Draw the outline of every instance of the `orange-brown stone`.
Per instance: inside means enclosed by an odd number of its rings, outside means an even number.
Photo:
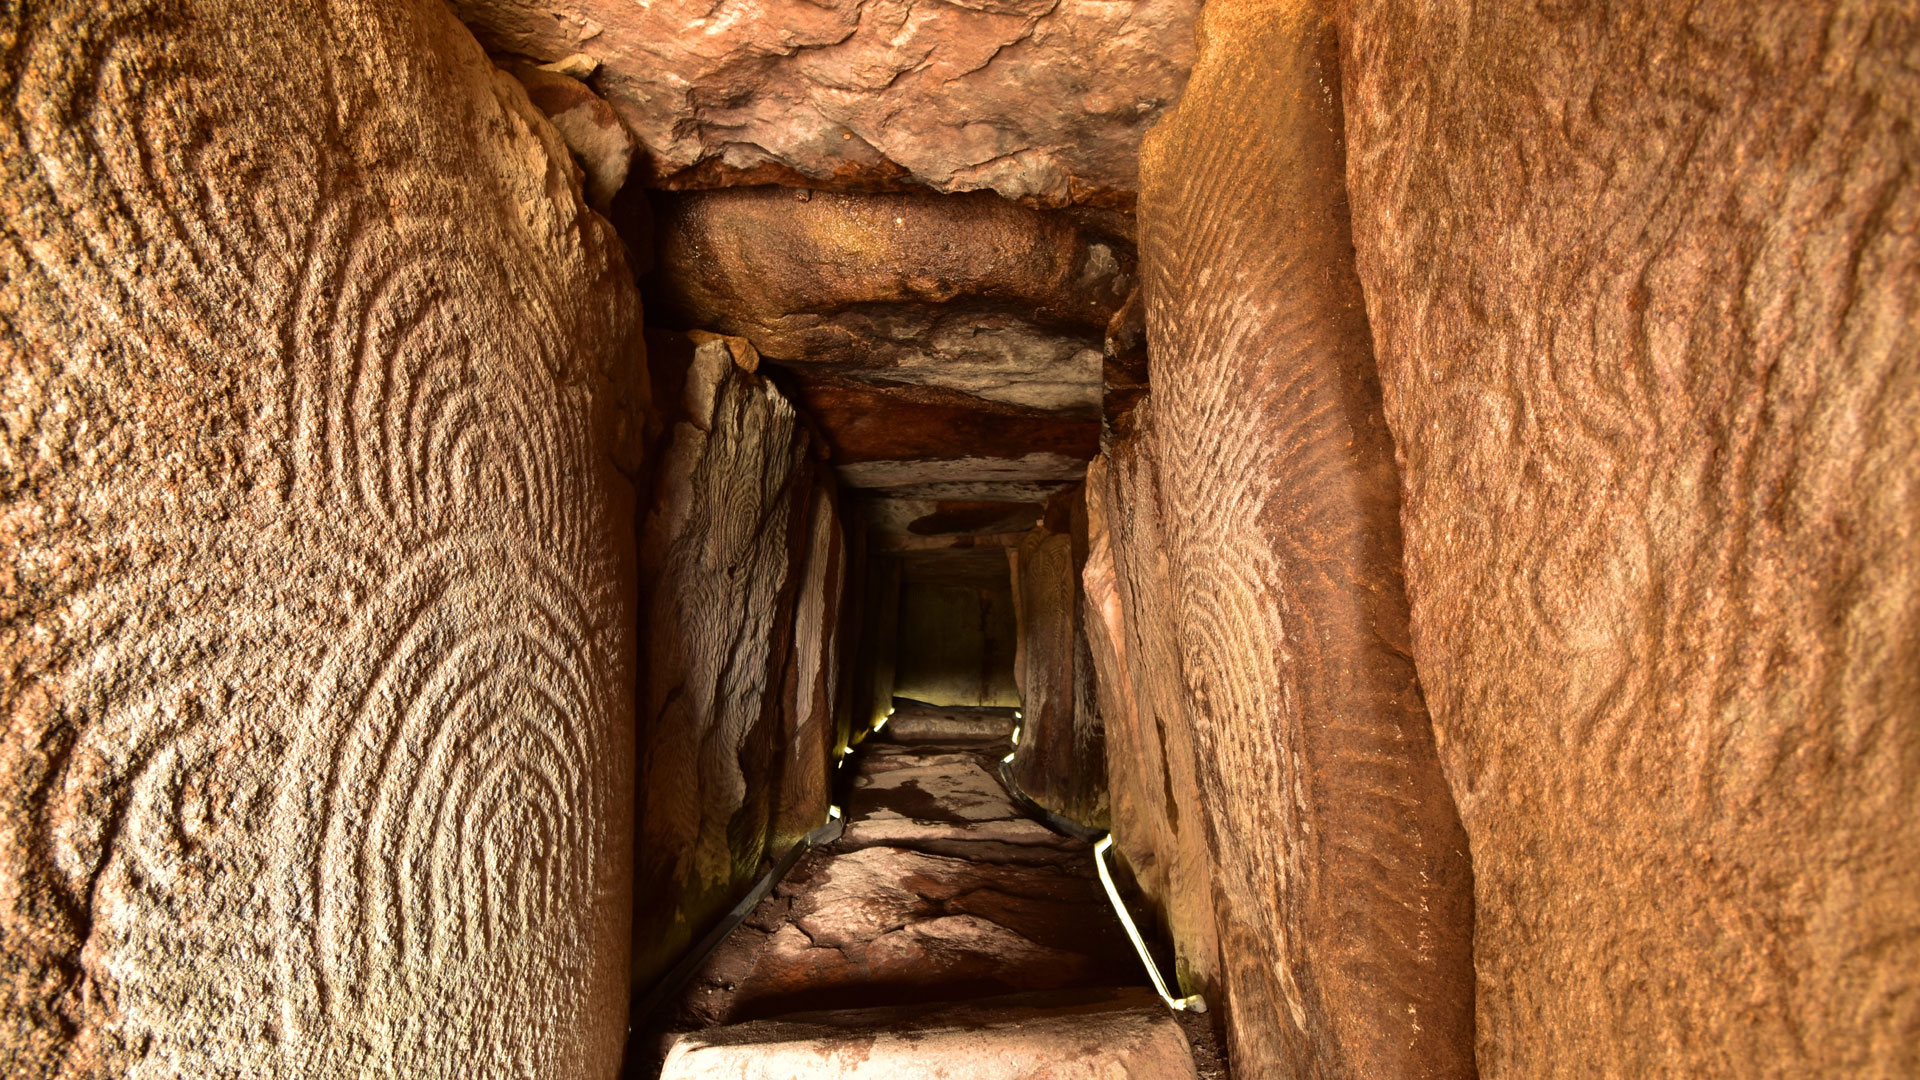
[[[1399,490],[1348,232],[1337,39],[1329,19],[1312,4],[1218,0],[1203,13],[1200,58],[1182,103],[1149,137],[1142,152],[1141,264],[1152,381],[1152,439],[1141,449],[1155,464],[1177,674],[1194,743],[1200,812],[1210,821],[1211,877],[1174,887],[1212,890],[1234,1055],[1242,1067],[1334,1076],[1464,1077],[1473,1075],[1471,878],[1465,837],[1442,774],[1411,653],[1398,524]]]
[[[1403,481],[1413,647],[1475,860],[1479,1063],[1488,1076],[1903,1076],[1920,1067],[1920,537],[1914,442],[1920,423],[1920,80],[1920,18],[1907,2],[1724,0],[1695,4],[1406,5],[1359,0],[1342,31],[1355,239]]]
[[[566,145],[525,93],[436,2],[268,4],[214,0],[152,5],[89,0],[0,8],[0,353],[5,421],[0,441],[0,918],[0,1073],[10,1077],[303,1077],[610,1076],[623,1055],[630,895],[635,616],[632,523],[644,377],[637,298],[614,232],[585,206]]]

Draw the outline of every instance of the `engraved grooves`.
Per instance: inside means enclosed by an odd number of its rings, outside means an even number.
[[[1456,13],[1365,0],[1349,5],[1343,30],[1356,245],[1384,381],[1384,412],[1404,457],[1406,556],[1416,655],[1475,854],[1482,1068],[1503,1076],[1704,1074],[1755,1061],[1782,1075],[1889,1075],[1912,1071],[1920,1011],[1908,974],[1920,965],[1911,898],[1920,893],[1914,782],[1920,757],[1920,621],[1912,601],[1920,552],[1912,433],[1919,429],[1920,153],[1914,135],[1920,26],[1910,5],[1784,2],[1480,7]]]
[[[1396,480],[1347,240],[1337,102],[1324,89],[1337,75],[1331,28],[1295,6],[1243,2],[1207,8],[1201,60],[1182,104],[1150,137],[1143,157],[1142,252],[1148,333],[1153,349],[1151,452],[1158,458],[1179,654],[1206,813],[1211,817],[1224,979],[1241,1061],[1294,1061],[1314,1075],[1464,1076],[1472,1073],[1469,874],[1454,809],[1442,780],[1407,647],[1407,611],[1399,573]]]
[[[356,1006],[379,980],[402,975],[416,981],[477,960],[501,944],[490,912],[492,882],[525,878],[526,895],[558,897],[557,883],[586,875],[577,860],[601,846],[590,746],[583,739],[605,721],[604,704],[581,679],[605,662],[576,654],[591,634],[579,599],[537,552],[518,543],[485,540],[439,545],[417,557],[359,612],[311,690],[294,758],[330,764],[323,791],[288,793],[277,832],[313,855],[309,870],[286,879],[298,887],[283,898],[282,976],[291,1027],[315,1007],[332,1012]],[[530,814],[546,844],[503,852],[488,844],[488,807],[504,799],[506,813]],[[529,909],[514,923],[522,933],[542,931],[558,912]],[[296,1015],[297,989],[311,982],[318,1000]],[[489,572],[504,566],[518,570],[508,591]],[[475,849],[484,849],[490,866],[475,867]]]
[[[807,465],[808,438],[791,406],[767,380],[735,368],[723,340],[700,346],[688,372],[684,407],[659,473],[661,484],[645,525],[640,562],[648,590],[644,758],[641,764],[640,877],[663,885],[635,899],[636,976],[643,981],[659,972],[696,932],[729,904],[734,888],[755,874],[770,828],[770,792],[748,784],[748,777],[769,777],[783,748],[780,685],[773,682],[798,588],[796,567],[807,530],[795,527],[814,481]]]
[[[638,309],[608,227],[583,212],[559,138],[437,4],[53,2],[0,7],[0,172],[8,211],[0,239],[0,354],[10,378],[0,433],[0,537],[17,558],[1,607],[0,876],[0,951],[15,977],[0,985],[0,1071],[12,1075],[353,1075],[372,1057],[407,1075],[452,1076],[477,1061],[526,1075],[610,1072],[620,1047],[630,833],[616,794],[631,781],[630,493],[609,464]]]

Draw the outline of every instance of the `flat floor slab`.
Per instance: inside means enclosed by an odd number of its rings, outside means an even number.
[[[674,1037],[661,1074],[662,1080],[809,1080],[831,1078],[874,1080],[1194,1080],[1196,1074],[1190,1045],[1169,1010],[1152,992],[1140,987],[1013,995],[958,1004],[809,1013],[708,1029]]]
[[[1003,708],[963,707],[944,707],[896,698],[895,713],[889,719],[886,732],[898,742],[943,741],[1003,741],[1010,738],[1016,723],[1013,709]]]
[[[845,829],[839,840],[808,853],[706,962],[662,1019],[666,1031],[738,1024],[808,1010],[906,1006],[998,995],[1140,984],[1146,977],[1098,881],[1089,844],[1055,834],[1021,814],[992,772],[1006,743],[896,743],[871,739],[861,750],[845,803]]]

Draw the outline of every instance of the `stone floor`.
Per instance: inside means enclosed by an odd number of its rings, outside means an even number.
[[[1141,986],[1004,996],[938,1006],[904,1006],[806,1013],[780,1020],[756,1021],[688,1033],[675,1041],[664,1069],[665,1080],[820,1080],[827,1077],[860,1080],[1195,1080],[1193,1054],[1172,1014],[1152,991]]]
[[[852,760],[855,774],[844,787],[846,827],[839,841],[808,853],[716,952],[663,1014],[665,1032],[690,1032],[672,1075],[703,1075],[689,1063],[738,1053],[738,1044],[763,1032],[859,1028],[864,1021],[845,1010],[918,1008],[916,1024],[928,1031],[965,1030],[972,1046],[986,1029],[1050,1030],[1036,1016],[1117,1010],[1103,1022],[1128,1027],[1127,1017],[1155,1016],[1155,1032],[1171,1018],[1148,990],[1144,1011],[1136,989],[1147,980],[1098,882],[1090,845],[1052,832],[1019,812],[995,775],[999,760],[1009,751],[1010,710],[953,710],[901,702],[889,729],[870,739]],[[940,1003],[973,1002],[974,1011],[1002,1007],[978,999],[1024,994],[1003,1004],[1024,1019],[995,1025],[944,1020]],[[1223,1077],[1212,1029],[1188,1020],[1185,1040],[1198,1042],[1199,1077]],[[725,1034],[705,1029],[783,1019]],[[1142,1030],[1142,1045],[1164,1054],[1165,1044]],[[1098,1075],[1157,1075],[1158,1064],[1143,1072],[1120,1071]],[[726,1075],[762,1075],[732,1063]],[[821,1010],[840,1010],[836,1016],[795,1017]]]

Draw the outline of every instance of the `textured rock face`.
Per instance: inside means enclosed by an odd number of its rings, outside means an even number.
[[[773,990],[790,987],[824,995],[872,994],[881,985],[892,1000],[904,995],[935,999],[986,988],[1052,987],[1082,983],[1095,974],[1125,976],[1118,963],[1101,964],[1109,956],[1125,961],[1124,944],[1099,933],[1080,933],[1061,941],[1059,931],[1073,928],[1062,912],[1101,903],[1098,884],[1043,867],[979,865],[890,845],[875,845],[844,855],[813,876],[799,876],[783,887],[793,891],[792,924],[775,931],[755,961],[754,976]]]
[[[578,79],[543,66],[515,62],[507,67],[524,85],[532,102],[548,117],[565,142],[583,173],[583,187],[589,203],[602,213],[609,212],[614,196],[626,182],[638,144],[609,104]]]
[[[947,340],[959,334],[993,337],[966,318],[962,330],[947,331],[937,315],[991,308],[1060,328],[1091,333],[1096,371],[1075,381],[1092,383],[1097,391],[1081,405],[1097,412],[1099,334],[1125,298],[1132,262],[1119,241],[1092,230],[1071,215],[1031,210],[989,195],[839,194],[762,187],[662,197],[657,228],[663,297],[669,311],[686,320],[748,336],[768,358],[863,368],[949,367],[969,346]]]
[[[688,326],[712,326],[750,339],[761,354],[783,368],[782,379],[823,434],[843,483],[866,491],[867,519],[877,530],[931,534],[1022,529],[1050,494],[1078,479],[1099,441],[1103,332],[1133,285],[1132,241],[1124,214],[1040,213],[989,195],[839,194],[759,188],[684,194],[659,200],[655,317]]]
[[[1089,827],[1104,828],[1108,822],[1104,736],[1094,690],[1094,673],[1086,641],[1080,570],[1085,561],[1084,489],[1076,487],[1053,501],[1046,520],[1008,553],[1019,635],[1014,667],[1025,717],[1012,771],[1018,786],[1042,806]]]
[[[898,558],[868,558],[864,574],[863,603],[857,662],[852,676],[856,681],[849,731],[864,730],[885,716],[892,703],[897,663],[898,623],[901,609],[902,567]]]
[[[656,470],[654,495],[641,542],[640,565],[647,592],[639,837],[634,918],[636,982],[651,982],[755,875],[771,841],[781,770],[811,761],[824,773],[828,761],[795,745],[808,728],[804,722],[783,723],[783,669],[794,647],[796,594],[803,593],[809,495],[815,482],[808,437],[790,405],[769,383],[737,360],[753,354],[744,344],[710,335],[691,351],[667,448]],[[793,785],[807,791],[816,782],[799,775]],[[788,828],[817,826],[793,819]]]
[[[968,537],[1023,533],[1037,523],[1043,508],[1041,504],[971,499],[918,499],[880,497],[863,500],[861,507],[863,520],[877,531],[888,533],[895,537]]]
[[[1126,952],[1108,953],[1103,946],[1121,944],[1121,928],[1095,916],[1106,915],[1086,844],[1058,835],[1017,809],[996,773],[1007,744],[984,746],[971,736],[947,745],[871,745],[866,748],[848,808],[848,824],[839,846],[847,851],[887,845],[979,864],[972,869],[956,865],[956,872],[993,874],[991,866],[1014,865],[1065,870],[1073,880],[1012,890],[1079,905],[1085,909],[1051,927],[1075,940],[1076,966],[1097,972],[1100,980],[1123,981],[1135,970]],[[1001,989],[1034,988],[1023,976],[1002,978]],[[1045,919],[1026,919],[1029,941],[1049,937],[1037,931]],[[900,714],[909,715],[925,707],[903,701]],[[922,916],[961,913],[922,907]],[[875,923],[874,934],[898,928]],[[1047,979],[1046,968],[1035,968],[1030,974]],[[1011,718],[1012,710],[983,710]],[[915,968],[910,963],[901,969],[911,976]],[[906,734],[889,730],[896,741]],[[1009,891],[1004,878],[999,891]]]
[[[1004,742],[1010,738],[1015,722],[1011,709],[947,708],[904,702],[889,721],[887,728],[893,738],[901,741],[962,742],[977,740]]]
[[[979,485],[956,493],[966,501],[1015,502],[1033,485],[1052,490],[1078,479],[1098,445],[1099,423],[1059,417],[1038,409],[985,403],[956,392],[905,387],[873,387],[849,380],[818,379],[805,382],[795,394],[822,427],[842,477],[851,485],[910,500],[923,485]],[[1019,508],[1009,505],[1003,513],[1014,514]]]
[[[1538,8],[1361,3],[1350,11],[1347,92],[1356,237],[1392,427],[1402,455],[1415,651],[1475,859],[1480,1065],[1496,1077],[1695,1075],[1912,1075],[1920,1066],[1920,861],[1920,616],[1920,490],[1913,461],[1920,422],[1920,196],[1916,16],[1906,4],[1764,3]]]
[[[1013,677],[1013,660],[1017,636],[1012,599],[1004,581],[978,584],[909,581],[902,587],[895,696],[942,706],[1018,706],[1020,699]]]
[[[786,749],[778,765],[782,788],[774,809],[772,851],[782,852],[827,819],[831,799],[830,780],[836,748],[836,712],[842,697],[841,681],[852,658],[845,655],[846,547],[835,485],[826,470],[815,470],[808,514],[810,520],[794,616],[793,645],[787,661]]]
[[[740,0],[718,7],[680,0],[642,5],[625,0],[455,0],[454,9],[493,48],[551,61],[582,53],[599,63],[593,80],[645,143],[650,186],[687,187],[776,182],[871,188],[910,184],[946,191],[986,190],[1052,207],[1074,202],[1126,204],[1134,191],[1139,134],[1177,97],[1192,57],[1193,0],[1148,0],[1124,6],[1081,0],[1002,0],[980,5],[852,0],[827,5]]]
[[[584,210],[564,145],[521,90],[436,3],[343,1],[331,9],[209,1],[155,10],[130,4],[13,4],[1,13],[0,136],[0,352],[7,373],[0,520],[8,564],[0,597],[0,882],[0,1071],[10,1076],[107,1076],[610,1075],[624,1039],[632,768],[632,486],[638,305],[611,229]]]
[[[1087,631],[1107,745],[1110,827],[1116,847],[1175,947],[1174,968],[1184,992],[1218,996],[1221,985],[1211,828],[1205,812],[1173,620],[1173,601],[1157,471],[1144,447],[1153,443],[1150,397],[1134,410],[1134,435],[1094,462],[1087,477],[1089,556],[1081,578],[1089,611]]]
[[[1142,156],[1142,280],[1153,363],[1153,438],[1174,621],[1205,812],[1211,817],[1218,929],[1236,1061],[1243,1067],[1339,1076],[1455,1077],[1473,1075],[1470,877],[1464,836],[1440,771],[1410,653],[1397,524],[1397,484],[1347,232],[1335,40],[1330,26],[1302,5],[1223,1],[1205,10],[1201,55],[1182,104],[1148,138]]]

